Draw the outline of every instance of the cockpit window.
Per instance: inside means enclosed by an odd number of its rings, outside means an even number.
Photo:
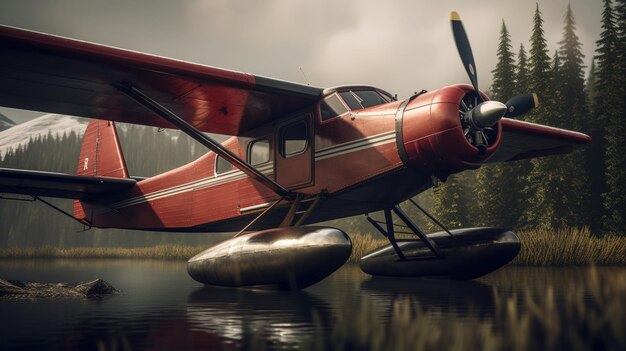
[[[341,97],[352,110],[356,110],[382,104],[389,102],[389,99],[375,91],[371,90],[363,90],[361,91],[348,91],[340,93]]]
[[[248,162],[253,166],[264,164],[270,160],[270,144],[268,139],[261,139],[251,143],[249,147],[248,156]]]
[[[344,104],[342,103],[340,99],[336,94],[332,94],[324,99],[320,104],[321,122],[338,116],[348,111]]]
[[[231,171],[234,169],[233,165],[220,156],[218,155],[216,158],[215,174],[218,175],[227,172]]]

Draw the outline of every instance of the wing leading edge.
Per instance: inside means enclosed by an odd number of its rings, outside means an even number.
[[[238,135],[303,108],[317,101],[323,90],[319,88],[227,70],[41,33],[0,25],[0,106],[49,112],[168,128],[174,127],[137,104],[118,91],[114,86],[122,84],[132,84],[203,132]]]
[[[567,130],[506,118],[501,119],[502,127],[502,141],[500,147],[492,157],[487,161],[488,163],[503,162],[568,153],[572,151],[573,147],[591,142],[591,137],[585,134]]]
[[[95,176],[79,176],[60,173],[0,168],[0,193],[18,194],[34,196],[43,196],[72,199],[85,200],[92,200],[96,197],[101,196],[108,196],[131,188],[136,184],[136,180],[127,178],[93,177]]]

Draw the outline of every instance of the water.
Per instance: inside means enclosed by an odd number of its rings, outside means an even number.
[[[0,349],[105,350],[164,350],[197,348],[234,350],[241,349],[292,349],[311,344],[322,335],[335,335],[349,323],[369,323],[363,316],[364,308],[371,309],[375,323],[388,321],[392,317],[394,303],[408,296],[416,300],[426,317],[434,321],[451,319],[473,323],[477,320],[490,322],[497,311],[496,295],[530,295],[541,299],[547,285],[553,286],[556,300],[574,285],[587,295],[590,268],[533,268],[507,267],[475,281],[450,281],[385,278],[373,278],[364,274],[355,266],[347,265],[323,281],[303,291],[287,292],[206,287],[188,278],[184,262],[153,260],[1,260],[0,265],[0,278],[44,282],[73,282],[102,278],[124,292],[99,300],[54,300],[9,302],[0,300]],[[603,283],[626,275],[626,267],[597,267],[597,273]],[[321,340],[322,345],[329,340]]]

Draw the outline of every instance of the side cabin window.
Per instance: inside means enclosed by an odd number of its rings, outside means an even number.
[[[270,160],[270,144],[268,139],[261,139],[252,142],[249,147],[248,152],[248,161],[250,165],[254,166],[266,163]]]
[[[320,109],[321,121],[325,121],[331,119],[340,115],[348,111],[346,107],[338,96],[337,94],[332,94],[324,99],[320,104]]]
[[[284,127],[280,129],[280,150],[282,155],[286,158],[303,153],[307,149],[308,143],[308,127],[306,121],[303,120]]]
[[[350,108],[352,110],[356,110],[378,105],[390,102],[389,98],[380,94],[374,90],[362,90],[358,91],[347,91],[339,93],[342,98]]]
[[[215,174],[218,175],[227,172],[231,171],[234,169],[233,165],[220,156],[216,156]]]

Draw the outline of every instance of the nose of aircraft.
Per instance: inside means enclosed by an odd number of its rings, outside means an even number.
[[[507,110],[507,106],[501,102],[495,101],[486,101],[481,103],[475,108],[469,111],[465,116],[465,117],[468,122],[474,129],[479,130],[495,125],[504,115]]]

